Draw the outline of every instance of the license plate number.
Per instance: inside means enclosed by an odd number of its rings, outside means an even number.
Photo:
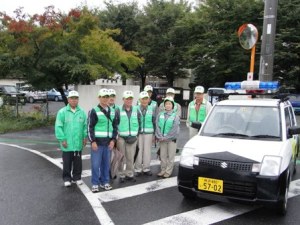
[[[198,177],[198,189],[201,190],[206,191],[219,193],[223,193],[223,180],[209,178],[203,177]]]

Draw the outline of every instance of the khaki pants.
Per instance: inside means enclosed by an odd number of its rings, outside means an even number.
[[[189,127],[189,139],[190,139],[196,135],[198,134],[199,130],[192,127]]]
[[[134,166],[133,168],[134,162],[134,157],[136,150],[137,141],[136,140],[133,144],[129,144],[125,142],[124,138],[120,137],[118,137],[117,143],[117,147],[124,155],[125,156],[120,164],[119,171],[119,176],[123,178],[126,176],[131,177],[135,176],[134,175]],[[126,168],[124,168],[124,166],[126,163]]]
[[[135,172],[145,172],[150,171],[151,152],[152,144],[153,134],[140,134],[139,137],[138,142],[139,150],[137,158],[135,164]]]
[[[167,175],[171,175],[174,167],[174,160],[176,153],[177,144],[175,142],[171,141],[166,141],[168,142],[160,142],[160,149],[161,167],[161,172],[165,173]]]

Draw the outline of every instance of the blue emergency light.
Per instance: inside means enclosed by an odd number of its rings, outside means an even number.
[[[275,90],[279,88],[279,82],[277,81],[244,81],[240,82],[226,82],[225,84],[225,88],[228,90],[267,90]]]

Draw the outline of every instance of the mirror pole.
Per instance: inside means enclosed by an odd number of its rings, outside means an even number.
[[[250,72],[253,73],[254,73],[254,69],[255,57],[255,52],[256,48],[255,45],[254,45],[251,50],[251,57],[250,68]]]

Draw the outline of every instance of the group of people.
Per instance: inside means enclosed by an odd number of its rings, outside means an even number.
[[[98,93],[98,105],[91,109],[87,116],[82,108],[78,104],[80,94],[76,91],[70,91],[68,97],[68,105],[59,110],[56,118],[55,129],[55,134],[60,143],[60,147],[62,151],[63,165],[63,174],[64,186],[69,187],[72,182],[80,185],[83,183],[81,179],[82,163],[82,150],[89,140],[91,144],[91,169],[92,175],[91,179],[92,187],[92,192],[99,192],[100,188],[106,190],[112,189],[110,182],[111,176],[110,172],[111,156],[111,152],[115,147],[124,156],[119,164],[118,171],[119,179],[121,183],[128,181],[135,181],[135,177],[143,175],[152,176],[152,172],[150,167],[151,157],[151,151],[153,143],[158,142],[160,149],[161,168],[157,176],[164,178],[168,178],[172,175],[177,145],[176,143],[180,128],[181,106],[174,101],[175,90],[168,87],[164,101],[158,106],[156,101],[151,99],[153,90],[152,86],[147,85],[139,95],[138,105],[133,105],[134,93],[129,90],[123,92],[123,105],[115,105],[116,90],[101,88]],[[204,89],[201,85],[195,88],[195,100],[190,103],[188,110],[187,124],[190,128],[190,137],[198,132],[190,126],[193,121],[198,121],[203,122],[211,106],[203,97]],[[135,155],[138,148],[137,157]]]

